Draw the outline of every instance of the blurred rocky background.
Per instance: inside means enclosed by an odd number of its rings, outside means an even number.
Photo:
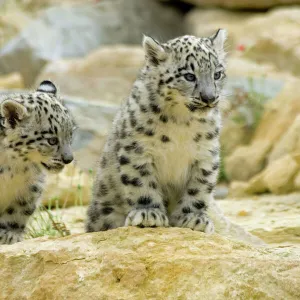
[[[76,163],[57,176],[50,177],[43,204],[47,207],[57,209],[38,212],[44,218],[49,219],[51,224],[40,224],[40,215],[34,219],[29,237],[48,235],[65,235],[82,232],[86,206],[89,202],[94,171],[113,118],[121,102],[127,95],[144,59],[141,43],[143,33],[162,41],[184,34],[209,37],[218,27],[228,29],[228,81],[226,89],[228,100],[223,112],[222,147],[222,167],[219,185],[216,192],[219,204],[229,218],[273,246],[300,246],[300,21],[300,0],[97,0],[0,0],[0,94],[11,93],[35,88],[41,80],[50,79],[58,85],[66,103],[77,119],[80,129],[74,143]],[[300,299],[300,293],[298,288],[298,298],[283,297],[279,299]]]

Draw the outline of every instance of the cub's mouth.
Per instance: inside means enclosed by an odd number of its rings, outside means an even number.
[[[41,162],[41,165],[49,172],[54,173],[58,173],[65,167],[63,166],[65,165],[56,163],[54,164],[47,164],[43,162]]]

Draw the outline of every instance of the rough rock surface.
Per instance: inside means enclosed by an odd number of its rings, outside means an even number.
[[[266,9],[281,5],[300,4],[300,0],[182,0],[185,2],[200,6],[218,6],[235,9]]]
[[[11,246],[0,246],[0,295],[1,299],[98,299],[215,299],[296,299],[300,297],[300,254],[297,248],[254,248],[241,243],[231,241],[216,235],[211,236],[185,229],[152,229],[120,228],[111,231],[73,236],[51,240],[40,239],[32,240]]]
[[[293,245],[300,246],[300,201],[299,203],[300,193],[294,193],[289,195],[273,196],[275,195],[256,196],[240,199],[242,198],[230,198],[219,201],[219,205],[226,216],[233,222],[241,226],[253,234],[259,237],[268,244],[277,245]]]

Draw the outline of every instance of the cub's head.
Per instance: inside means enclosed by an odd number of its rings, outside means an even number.
[[[6,96],[6,98],[0,101],[0,127],[2,127],[2,133],[3,137],[1,142],[5,152],[7,152],[11,160],[23,160],[24,162],[33,162],[37,164],[48,171],[56,173],[63,169],[64,165],[72,162],[73,156],[71,147],[73,132],[76,127],[72,117],[68,111],[63,105],[57,93],[57,89],[51,81],[43,81],[35,92],[26,94]]]
[[[166,43],[160,43],[150,37],[144,36],[143,46],[146,54],[146,68],[144,74],[149,80],[158,81],[158,91],[166,100],[171,102],[175,98],[180,99],[188,109],[192,111],[199,110],[205,110],[216,106],[222,97],[222,90],[225,77],[225,58],[224,43],[226,39],[226,30],[218,30],[213,36],[206,38],[200,38],[192,36],[184,36],[171,40]]]

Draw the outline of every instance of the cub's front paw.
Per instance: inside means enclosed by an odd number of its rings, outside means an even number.
[[[135,209],[129,212],[125,222],[125,226],[137,226],[142,228],[145,227],[167,227],[169,226],[169,222],[167,217],[165,213],[158,209],[154,208],[148,208],[146,209]]]
[[[23,239],[23,234],[12,232],[10,231],[0,230],[0,245],[8,244],[9,245],[19,242],[21,242]]]
[[[210,234],[214,233],[214,225],[211,219],[204,213],[199,214],[195,213],[189,213],[187,214],[181,215],[174,218],[172,223],[177,227],[188,228],[195,230],[204,232]]]

